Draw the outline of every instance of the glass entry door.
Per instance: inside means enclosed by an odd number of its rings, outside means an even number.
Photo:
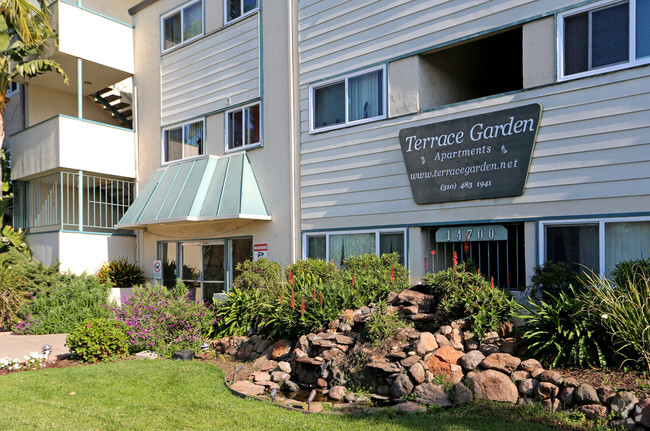
[[[202,265],[203,271],[202,290],[203,300],[211,302],[215,293],[221,293],[225,292],[225,249],[224,240],[208,244],[202,245]]]

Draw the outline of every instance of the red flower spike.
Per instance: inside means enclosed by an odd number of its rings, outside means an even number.
[[[392,265],[391,264],[391,269],[390,280],[393,281],[395,280],[394,266]]]
[[[465,253],[469,253],[469,248],[470,250],[468,238],[468,234],[466,231],[465,237],[464,246],[464,251]]]
[[[435,249],[434,251],[433,249],[430,253],[432,254],[430,255],[435,255],[436,253]]]
[[[477,268],[477,275],[480,275],[480,268]]]
[[[352,282],[352,286],[354,289],[355,283],[354,274],[353,276],[352,274],[351,284]]]
[[[317,299],[316,290],[314,286],[313,291],[313,300],[315,301]]]
[[[304,314],[305,312],[305,303],[304,294],[302,297],[301,312],[301,314]]]
[[[494,285],[494,277],[491,277],[491,287],[493,290],[495,286]]]
[[[323,296],[321,292],[320,294],[320,305],[322,308],[323,304]]]
[[[289,282],[292,286],[294,284],[294,280],[292,271],[290,269],[289,274]]]
[[[453,258],[453,264],[456,265],[458,264],[458,256],[456,251],[454,251]]]
[[[425,272],[426,272],[428,268],[428,263],[426,255],[424,258],[424,266]]]
[[[291,295],[291,301],[290,305],[292,309],[295,309],[295,305],[294,292],[292,288]]]
[[[281,291],[280,296],[280,305],[284,304],[283,303],[283,291]]]
[[[334,262],[334,266],[337,267],[337,262],[335,257]]]

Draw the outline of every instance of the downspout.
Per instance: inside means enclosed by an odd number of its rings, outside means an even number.
[[[290,182],[291,204],[290,212],[291,220],[291,262],[296,263],[296,245],[297,235],[296,230],[297,222],[296,218],[298,215],[296,209],[296,166],[296,141],[295,108],[295,72],[294,49],[294,20],[295,18],[293,0],[288,0],[289,26],[289,50],[288,57],[290,74],[290,83],[289,87],[290,99],[289,108],[290,106]]]

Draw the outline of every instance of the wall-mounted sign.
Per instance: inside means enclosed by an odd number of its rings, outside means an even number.
[[[542,107],[538,103],[525,106],[400,130],[399,137],[414,199],[417,204],[422,204],[503,197],[521,195],[524,191],[540,119]]]
[[[457,226],[440,228],[436,231],[435,238],[437,243],[473,241],[492,241],[507,240],[507,229],[502,225],[480,225],[478,226]]]
[[[255,261],[259,259],[260,258],[268,258],[268,244],[254,244],[253,247],[253,260]]]
[[[153,263],[153,278],[158,280],[163,278],[162,277],[162,261],[160,260],[154,260]]]

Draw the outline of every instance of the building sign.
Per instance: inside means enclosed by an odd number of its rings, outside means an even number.
[[[423,204],[515,196],[523,195],[539,124],[542,107],[538,103],[525,106],[400,130],[399,137],[414,199],[417,204]]]
[[[253,247],[253,260],[255,261],[259,259],[260,258],[268,258],[268,244],[254,244]]]
[[[507,230],[505,226],[501,225],[482,225],[478,226],[459,226],[440,228],[436,231],[435,238],[437,243],[473,241],[494,241],[507,240]]]
[[[162,278],[162,261],[160,260],[154,260],[153,263],[153,278],[157,280],[163,279]]]

